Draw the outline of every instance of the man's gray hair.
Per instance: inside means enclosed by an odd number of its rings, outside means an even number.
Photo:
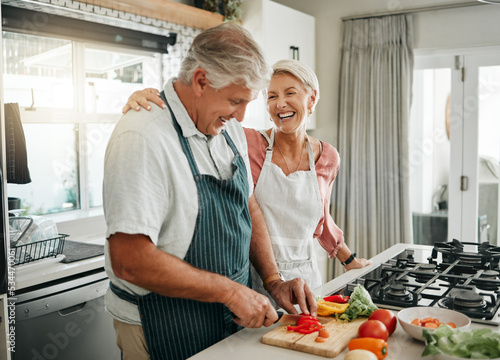
[[[253,91],[259,91],[267,87],[269,82],[271,69],[265,60],[262,50],[252,38],[249,32],[237,24],[231,23],[224,23],[212,28],[207,29],[196,36],[181,65],[179,79],[186,84],[190,84],[195,70],[199,68],[205,69],[211,86],[217,90],[234,84],[244,86]]]
[[[302,83],[309,92],[316,91],[316,100],[311,110],[314,111],[315,107],[318,102],[320,97],[319,82],[315,73],[310,67],[303,63],[299,61],[295,60],[290,60],[286,59],[277,61],[272,67],[273,71],[272,75],[281,74],[288,74],[292,75],[302,82]]]

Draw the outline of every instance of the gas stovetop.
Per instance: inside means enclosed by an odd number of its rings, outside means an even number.
[[[496,325],[500,325],[500,264],[500,247],[493,246],[486,242],[480,243],[470,243],[454,240],[450,242],[436,243],[428,249],[408,248],[371,271],[347,284],[339,293],[350,295],[356,285],[361,284],[368,290],[375,304],[379,307],[398,310],[403,308],[415,306],[434,306],[452,309],[465,314],[474,322]]]

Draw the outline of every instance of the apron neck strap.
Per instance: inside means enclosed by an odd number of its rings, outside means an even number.
[[[309,162],[309,166],[311,171],[315,171],[315,167],[314,154],[313,152],[311,143],[309,138],[307,134],[306,133],[306,138],[308,153]]]
[[[274,129],[273,127],[271,134],[271,139],[268,135],[265,130],[259,130],[260,134],[265,138],[268,143],[268,145],[266,149],[266,151],[268,151],[272,150],[273,145],[274,141]]]
[[[181,127],[178,123],[169,103],[166,98],[164,91],[161,91],[160,96],[167,106],[171,116],[173,123],[175,129],[178,135],[178,137],[184,152],[186,154],[193,176],[196,178],[200,174],[192,152],[191,148],[187,139],[183,136]]]

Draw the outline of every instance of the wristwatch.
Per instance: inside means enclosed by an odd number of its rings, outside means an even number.
[[[279,272],[269,276],[263,280],[263,286],[267,291],[267,285],[272,282],[278,280],[285,281],[285,279],[283,275]]]
[[[356,255],[356,253],[352,253],[350,257],[346,260],[343,262],[340,263],[342,264],[340,265],[345,266],[349,264],[355,259]]]

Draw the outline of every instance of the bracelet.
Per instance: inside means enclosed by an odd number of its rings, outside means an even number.
[[[352,253],[348,259],[343,262],[340,263],[342,264],[340,265],[345,266],[349,264],[355,259],[356,255],[356,253]]]
[[[267,285],[272,282],[277,280],[286,281],[281,273],[276,273],[269,276],[265,279],[263,281],[263,286],[267,291]]]

